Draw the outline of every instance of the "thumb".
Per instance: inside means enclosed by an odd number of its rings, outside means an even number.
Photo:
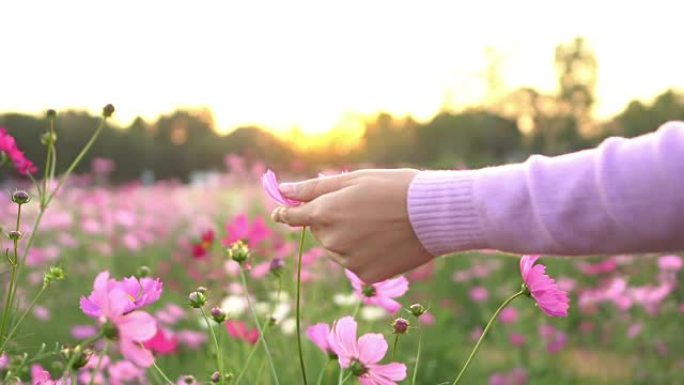
[[[348,174],[340,174],[333,176],[325,176],[294,183],[280,183],[279,188],[280,192],[286,197],[297,201],[308,202],[322,195],[339,190],[347,186]]]

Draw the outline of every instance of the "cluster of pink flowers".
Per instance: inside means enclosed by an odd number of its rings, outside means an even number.
[[[365,334],[357,339],[357,323],[352,317],[348,316],[335,321],[331,329],[329,325],[322,323],[311,326],[307,330],[307,334],[311,341],[327,355],[336,357],[341,367],[350,370],[358,379],[361,385],[393,385],[406,378],[406,366],[401,363],[394,362],[387,364],[380,364],[388,349],[388,344],[382,334],[372,333]]]
[[[7,157],[11,161],[18,172],[23,175],[33,174],[33,173],[37,172],[37,168],[31,161],[27,159],[25,155],[18,147],[14,138],[7,132],[5,128],[0,128],[0,152],[4,153]]]
[[[158,300],[162,292],[162,284],[158,279],[146,278],[138,279],[133,276],[120,281],[109,278],[109,272],[105,271],[97,275],[94,283],[93,290],[89,297],[82,297],[80,301],[81,310],[88,316],[97,320],[107,337],[116,337],[121,354],[128,360],[141,367],[148,367],[153,364],[154,358],[151,352],[141,345],[152,338],[157,334],[157,322],[150,314],[139,309]]]

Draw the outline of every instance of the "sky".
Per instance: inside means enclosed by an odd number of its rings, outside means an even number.
[[[179,108],[210,108],[218,130],[227,131],[243,125],[259,125],[282,134],[295,128],[307,135],[321,133],[336,127],[341,132],[358,130],[360,118],[382,111],[427,120],[445,106],[456,110],[481,103],[487,95],[485,73],[488,47],[495,51],[505,89],[529,86],[552,93],[557,85],[552,61],[556,45],[583,35],[597,54],[598,72],[596,116],[604,119],[622,110],[633,98],[647,101],[668,88],[684,89],[684,56],[681,21],[683,6],[674,1],[492,1],[411,1],[357,0],[335,1],[152,1],[127,1],[63,0],[59,1],[4,1],[0,3],[0,112],[40,113],[48,108],[86,110],[96,113],[110,101],[117,107],[116,117],[119,124],[128,124],[136,115],[151,120]]]

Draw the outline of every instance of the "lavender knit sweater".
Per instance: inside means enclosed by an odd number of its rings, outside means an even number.
[[[408,211],[415,233],[428,251],[435,255],[467,250],[491,248],[516,253],[536,253],[566,255],[613,253],[659,252],[684,250],[684,122],[669,122],[656,132],[632,139],[608,138],[597,148],[555,157],[533,156],[523,163],[470,171],[423,171],[415,177],[408,191]]]

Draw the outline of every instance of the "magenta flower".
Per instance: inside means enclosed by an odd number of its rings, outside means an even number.
[[[318,323],[307,328],[306,333],[309,339],[327,355],[336,357],[335,353],[332,348],[329,342],[330,328],[328,324],[322,323]]]
[[[389,313],[394,314],[401,308],[401,304],[392,299],[400,297],[408,291],[409,283],[406,278],[402,276],[390,279],[369,285],[365,284],[359,277],[349,270],[344,271],[351,283],[355,293],[365,304],[378,306],[383,308]]]
[[[245,323],[240,321],[228,321],[224,324],[229,335],[235,339],[242,340],[250,344],[250,345],[254,345],[258,342],[259,338],[259,330],[255,328],[256,329],[249,329]]]
[[[282,206],[297,206],[300,202],[284,197],[280,191],[278,186],[279,186],[276,175],[272,170],[268,169],[262,176],[262,185],[264,190],[271,200]]]
[[[81,310],[88,316],[97,320],[105,329],[105,333],[117,338],[119,345],[119,350],[126,359],[141,367],[148,367],[153,364],[154,358],[151,352],[143,347],[144,342],[154,337],[157,331],[156,321],[151,315],[143,311],[134,310],[148,303],[156,295],[142,296],[138,298],[132,296],[126,289],[125,285],[109,278],[109,273],[105,270],[96,277],[91,295],[87,298],[82,297],[80,303]]]
[[[361,385],[396,385],[396,381],[400,381],[406,379],[406,366],[400,363],[378,364],[386,354],[388,347],[386,340],[381,334],[368,333],[363,335],[357,341],[357,324],[352,317],[348,316],[336,321],[329,336],[328,342],[337,356],[341,367],[349,370],[357,377]]]
[[[175,336],[161,328],[158,328],[155,336],[148,340],[144,342],[144,347],[160,355],[172,355],[176,353],[178,346],[178,337]]]
[[[526,255],[521,257],[520,264],[521,275],[529,295],[534,299],[542,311],[549,316],[554,317],[566,317],[568,313],[569,301],[567,293],[559,289],[555,281],[545,274],[545,265],[533,265],[541,256],[532,256]]]
[[[24,153],[17,147],[15,139],[8,133],[5,128],[0,128],[0,152],[4,153],[13,164],[18,172],[23,175],[33,174],[37,172],[37,168],[31,161],[27,159]]]
[[[227,247],[238,241],[243,241],[251,248],[255,247],[261,242],[269,238],[272,232],[268,227],[263,219],[264,218],[256,218],[253,223],[250,224],[248,217],[244,214],[240,214],[233,218],[231,222],[227,223],[225,227],[227,235],[222,241],[222,244]]]
[[[125,305],[124,314],[153,303],[159,299],[163,290],[163,283],[158,279],[146,278],[138,279],[134,277],[129,277],[120,282],[114,279],[109,279],[109,272],[105,271],[98,275],[95,282],[101,285],[104,292],[108,292],[116,288],[123,290],[128,297],[129,301]],[[93,318],[97,318],[101,316],[102,311],[100,303],[105,303],[99,298],[93,296],[97,294],[94,290],[90,297],[81,299],[81,308],[85,314]]]

